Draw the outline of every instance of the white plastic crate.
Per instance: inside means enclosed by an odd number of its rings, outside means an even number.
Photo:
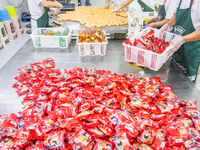
[[[107,37],[106,38],[107,42],[97,43],[78,43],[78,39],[77,38],[77,43],[79,51],[79,55],[82,56],[93,56],[97,55],[104,56],[106,54],[106,50],[108,42]],[[105,30],[104,33],[106,36]]]
[[[140,65],[141,66],[147,67],[155,71],[158,71],[162,66],[169,58],[173,53],[172,52],[172,47],[169,47],[161,54],[156,53],[151,51],[138,48],[134,46],[127,45],[124,43],[123,42],[125,53],[125,60],[129,62],[133,62]],[[150,30],[154,30],[155,33],[154,36],[159,38],[159,39],[161,38],[160,35],[161,31],[157,29],[148,27],[142,31],[138,34],[131,38],[130,41],[134,41],[134,39],[138,39],[142,36],[146,35]],[[170,41],[172,40],[179,35],[174,34],[166,31],[162,38],[166,41]]]
[[[53,36],[41,35],[37,35],[43,33],[44,33],[49,30],[53,31],[54,32],[59,32],[63,33],[66,29],[67,28],[40,28],[36,29],[33,33],[32,35],[31,33],[32,40],[35,48],[68,48],[71,41],[71,34],[72,30],[68,28],[70,30],[67,36]]]
[[[1,21],[0,24],[0,39],[3,46],[5,46],[5,44],[9,42],[8,36],[4,25]]]

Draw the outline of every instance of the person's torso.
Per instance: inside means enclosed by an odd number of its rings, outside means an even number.
[[[37,1],[39,0],[28,0],[28,2],[29,10],[31,14],[31,18],[36,19],[38,19],[43,15],[45,10],[44,11],[44,6],[40,4],[37,4]]]
[[[200,0],[194,0],[191,8],[191,17],[193,25],[195,29],[196,30],[200,29]],[[180,9],[187,9],[191,6],[190,5],[191,0],[182,0],[182,2],[180,6]],[[180,0],[178,0],[177,4],[177,8],[180,2]]]

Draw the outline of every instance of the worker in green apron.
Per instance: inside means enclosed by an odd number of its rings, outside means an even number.
[[[176,13],[168,23],[164,25],[161,29],[162,32],[167,31],[168,31],[174,26],[172,31],[173,33],[181,35],[181,36],[176,38],[172,40],[171,44],[174,48],[175,54],[173,55],[173,59],[176,63],[184,72],[189,78],[189,79],[195,83],[197,81],[198,73],[200,66],[200,18],[199,14],[200,10],[200,4],[199,0],[190,0],[189,6],[186,7],[186,5],[183,0],[180,0]]]
[[[116,6],[118,7],[112,10],[114,12],[122,11],[121,10],[123,9],[133,2],[135,0],[110,0],[111,5]],[[154,6],[152,1],[150,0],[137,0],[137,1],[141,8],[143,12],[153,12],[154,10]],[[105,8],[109,8],[109,0],[105,0]]]
[[[32,32],[36,29],[40,27],[48,27],[49,23],[49,18],[48,11],[49,13],[49,8],[54,7],[56,7],[58,11],[59,10],[63,8],[62,4],[58,3],[60,2],[55,1],[39,0],[28,0],[28,4],[31,16],[31,22]]]
[[[176,8],[177,0],[163,0],[163,1],[159,6],[158,16],[150,19],[151,20],[146,21],[146,26],[153,28],[158,28],[158,29],[168,22],[169,22],[169,21],[172,17],[175,12],[176,12]]]

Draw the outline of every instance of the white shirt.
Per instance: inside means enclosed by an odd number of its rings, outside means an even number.
[[[166,13],[165,19],[171,19],[171,18],[174,14],[175,11],[176,13],[177,5],[177,1],[179,0],[163,0],[161,3],[162,6],[164,4],[165,5],[165,9]]]
[[[194,0],[192,5],[191,12],[191,17],[193,25],[196,30],[200,29],[200,0]],[[189,8],[191,0],[183,0],[181,5],[180,8],[180,9],[184,9]],[[179,6],[180,0],[178,0],[177,7]]]
[[[41,3],[42,0],[28,0],[28,4],[30,13],[31,14],[31,18],[35,19],[39,19],[44,13],[45,9],[44,11],[44,7]]]

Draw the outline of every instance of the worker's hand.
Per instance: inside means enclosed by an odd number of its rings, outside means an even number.
[[[171,31],[172,27],[168,24],[166,22],[166,24],[162,26],[160,30],[162,31],[160,32],[167,32]]]
[[[120,12],[121,10],[121,8],[119,7],[116,8],[111,10],[111,12]]]
[[[160,34],[161,38],[165,35],[165,32],[167,32],[171,31],[172,27],[168,24],[167,23],[161,27],[160,32],[161,30]]]
[[[152,23],[156,22],[154,20],[154,18],[151,19],[146,21],[146,26],[147,26],[151,23]]]
[[[178,37],[177,37],[172,40],[169,46],[172,46],[176,49],[174,50],[178,50],[185,42],[185,41],[182,36]]]
[[[57,5],[56,6],[57,9],[61,10],[63,7],[64,6],[60,3],[56,1]]]
[[[147,27],[155,28],[156,26],[156,24],[154,23],[149,23],[151,24],[146,24]]]
[[[107,9],[109,9],[109,4],[106,4],[104,8]]]

